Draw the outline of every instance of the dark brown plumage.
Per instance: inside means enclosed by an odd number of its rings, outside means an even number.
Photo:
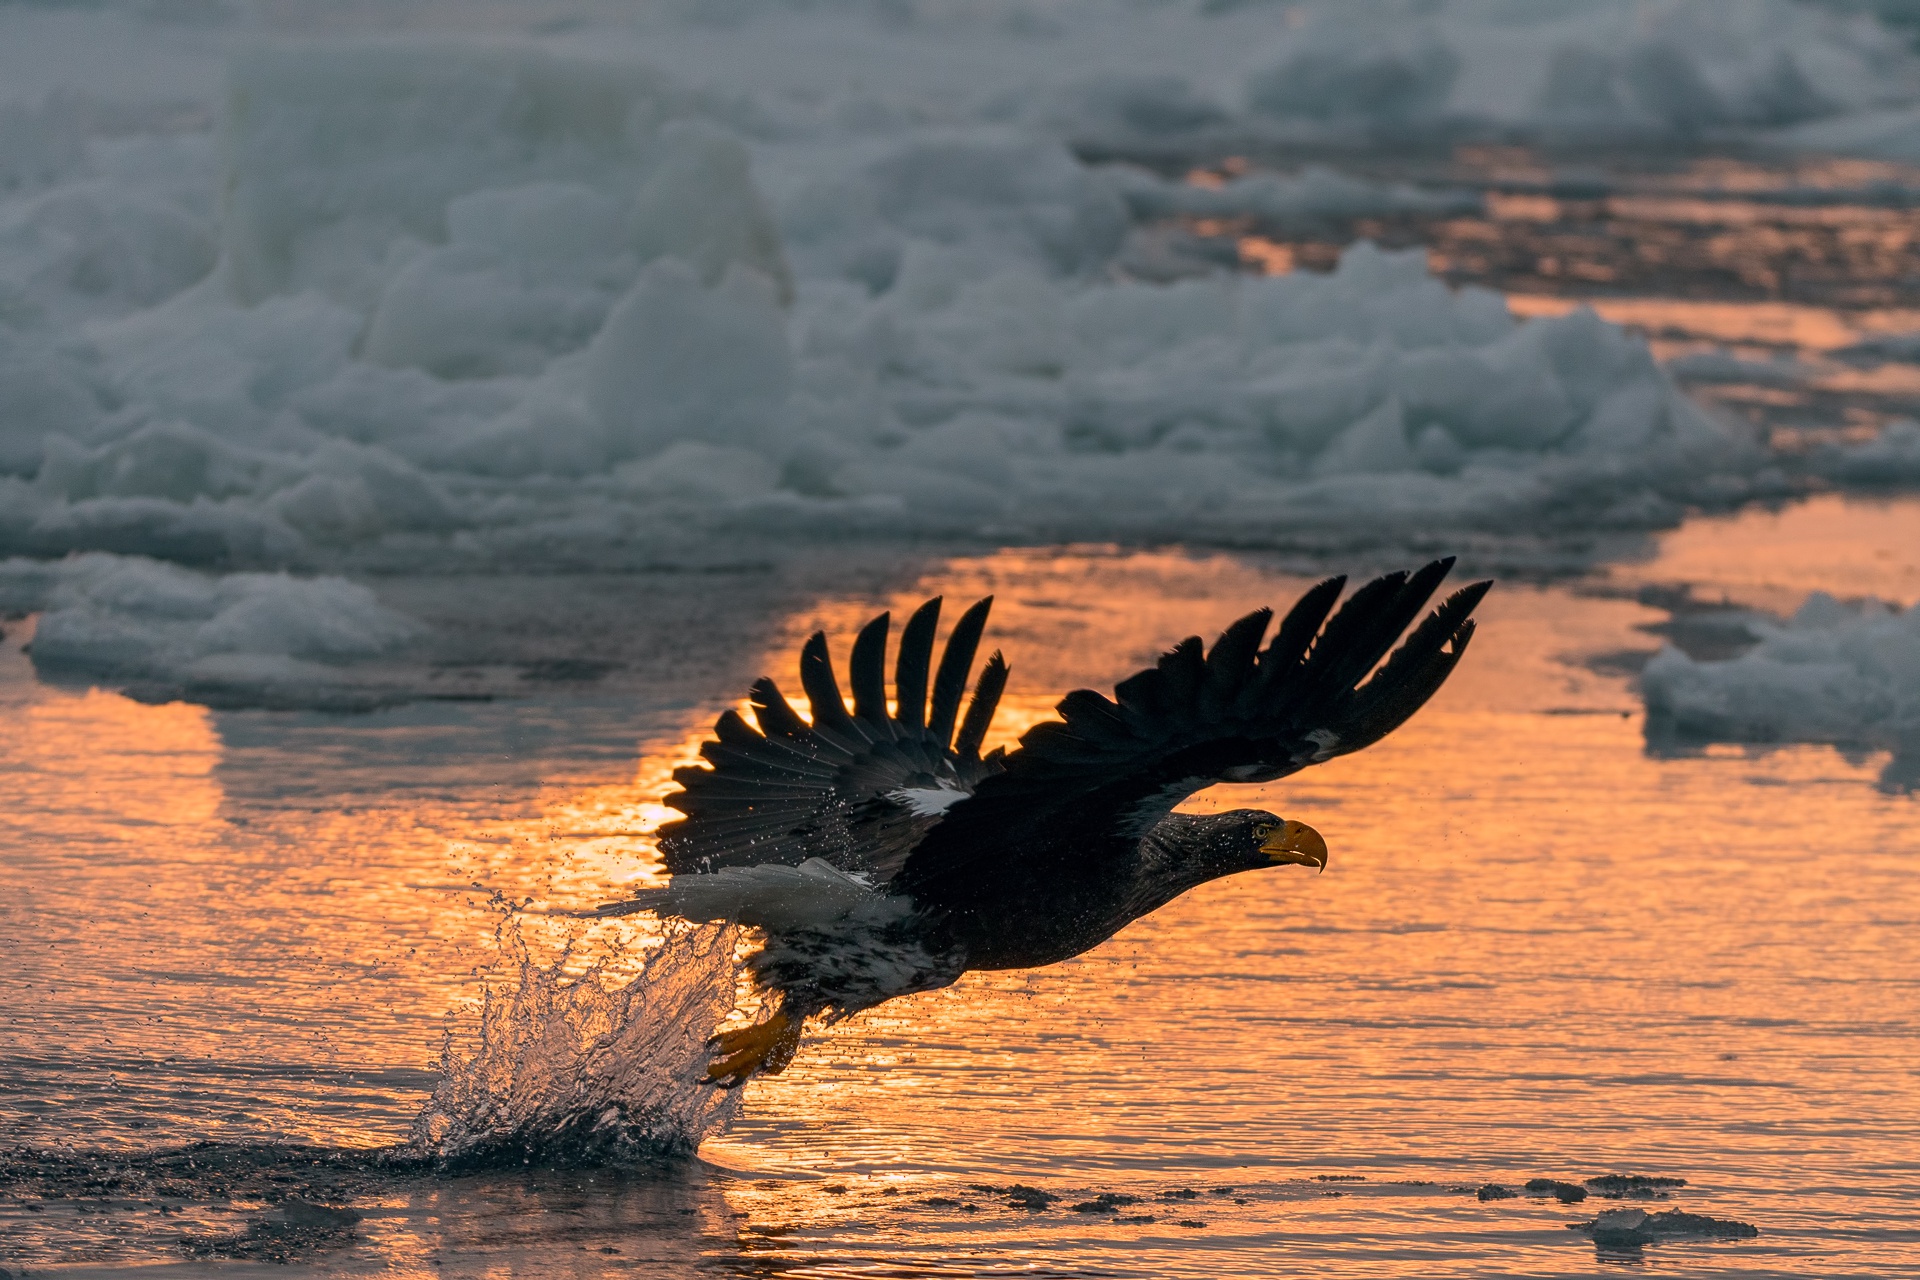
[[[1060,700],[1057,719],[1031,728],[1014,751],[979,752],[1008,674],[1000,653],[987,659],[962,718],[961,704],[992,600],[976,602],[954,625],[937,669],[931,663],[941,600],[927,601],[902,628],[889,713],[883,680],[889,616],[876,617],[857,636],[848,668],[853,708],[844,702],[823,634],[811,636],[800,654],[800,677],[812,714],[804,720],[766,678],[750,691],[757,729],[729,710],[667,803],[685,815],[660,832],[672,885],[606,911],[643,909],[764,925],[769,941],[753,962],[759,981],[780,995],[784,1008],[764,1034],[735,1033],[714,1076],[731,1080],[785,1064],[806,1015],[843,1015],[907,992],[948,984],[969,968],[1035,967],[1079,954],[1198,882],[1282,861],[1324,865],[1325,846],[1310,828],[1253,810],[1202,817],[1172,813],[1180,801],[1215,782],[1267,782],[1374,743],[1407,719],[1442,685],[1474,631],[1469,616],[1491,583],[1474,583],[1450,595],[1388,656],[1452,567],[1444,560],[1365,583],[1334,612],[1345,579],[1332,578],[1304,593],[1263,648],[1272,613],[1261,608],[1229,626],[1209,651],[1193,636],[1105,696],[1083,688]]]

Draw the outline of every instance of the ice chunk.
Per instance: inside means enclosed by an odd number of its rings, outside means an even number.
[[[85,154],[86,124],[85,104],[71,94],[57,94],[42,102],[0,101],[0,191],[31,189],[51,184],[81,169]]]
[[[1592,1221],[1566,1224],[1570,1229],[1588,1234],[1600,1249],[1637,1250],[1642,1246],[1670,1240],[1711,1239],[1725,1240],[1754,1238],[1760,1234],[1758,1227],[1741,1221],[1694,1214],[1676,1209],[1652,1213],[1637,1209],[1604,1210]]]
[[[228,198],[223,237],[231,287],[245,303],[304,288],[319,288],[338,300],[369,311],[384,289],[395,244],[447,244],[467,250],[466,272],[483,252],[505,263],[584,261],[602,268],[622,250],[641,262],[667,254],[695,263],[711,283],[735,262],[752,267],[791,290],[777,234],[748,173],[747,155],[738,140],[711,124],[680,118],[690,109],[684,96],[643,66],[559,58],[533,48],[369,43],[256,50],[234,63],[225,118]]]
[[[999,537],[1375,538],[1384,530],[1659,522],[1688,500],[1750,492],[1766,460],[1747,437],[1690,406],[1640,342],[1587,312],[1521,324],[1498,295],[1434,280],[1423,256],[1353,246],[1334,270],[1249,278],[1219,268],[1165,287],[1128,275],[1124,244],[1197,217],[1272,221],[1461,207],[1459,194],[1365,181],[1320,167],[1199,186],[1082,157],[1140,154],[1177,172],[1203,142],[1280,155],[1287,141],[1460,129],[1523,137],[1577,117],[1660,136],[1748,128],[1917,100],[1920,64],[1882,31],[1778,0],[1534,5],[1311,0],[1294,6],[1060,4],[810,8],[740,5],[723,41],[674,9],[647,14],[639,54],[675,77],[619,61],[612,27],[474,45],[420,39],[251,46],[203,96],[221,112],[216,131],[195,133],[194,114],[99,117],[78,99],[19,108],[47,138],[0,198],[0,540],[8,554],[133,549],[230,567],[482,564],[515,556],[609,558],[708,534],[951,532]],[[1831,475],[1895,473],[1905,437],[1894,431]]]
[[[1279,65],[1250,77],[1246,97],[1252,109],[1272,116],[1374,122],[1403,126],[1421,117],[1429,117],[1445,105],[1462,65],[1459,56],[1447,45],[1431,38],[1402,45],[1341,33],[1340,37],[1301,49]]]
[[[82,437],[93,434],[105,414],[96,382],[79,362],[45,342],[19,338],[0,330],[0,475],[33,476],[40,467],[48,435]]]
[[[271,494],[264,507],[315,543],[358,543],[395,531],[444,532],[463,523],[441,487],[403,460],[380,448],[333,440],[299,461],[303,478]]]
[[[623,211],[616,199],[581,183],[543,181],[516,187],[491,187],[457,197],[448,202],[446,216],[450,244],[540,263],[552,271],[580,261],[595,262],[618,254],[624,245]],[[696,196],[711,195],[710,188],[701,188]]]
[[[1622,61],[1622,77],[1637,104],[1676,133],[1691,134],[1728,121],[1731,112],[1683,49],[1666,41],[1650,40],[1630,48]]]
[[[1377,408],[1345,430],[1322,450],[1315,462],[1314,469],[1317,474],[1328,475],[1353,472],[1386,473],[1409,470],[1415,465],[1415,456],[1408,443],[1404,410],[1398,399],[1390,397]]]
[[[1741,742],[1818,742],[1892,749],[1906,757],[1920,750],[1920,606],[1903,611],[1873,599],[1849,606],[1824,593],[1813,593],[1785,624],[1753,623],[1759,642],[1744,654],[1725,660],[1696,660],[1669,645],[1644,670],[1642,681],[1652,729],[1691,738]]]
[[[766,456],[746,449],[720,447],[693,441],[680,441],[652,458],[624,463],[615,469],[615,478],[632,490],[662,502],[707,505],[761,496],[774,490],[780,472]]]
[[[1776,137],[1779,142],[1791,148],[1859,155],[1899,161],[1920,161],[1920,106],[1903,105],[1830,118],[1783,130]]]
[[[847,275],[880,290],[891,285],[907,246],[916,240],[946,247],[979,268],[1036,263],[1057,274],[1083,273],[1102,265],[1120,246],[1130,225],[1126,206],[1111,184],[1087,170],[1059,143],[988,130],[932,136],[895,146],[875,159],[800,183],[782,204],[782,225],[798,259],[819,271]]]
[[[105,180],[71,182],[7,209],[0,206],[0,290],[30,301],[51,318],[69,321],[118,314],[159,303],[206,276],[215,264],[214,227],[176,203]]]
[[[1857,485],[1908,485],[1920,483],[1920,424],[1910,419],[1899,419],[1887,424],[1870,440],[1834,449],[1815,457],[1815,463],[1822,472],[1835,480]]]
[[[245,573],[214,577],[142,558],[89,553],[49,565],[16,559],[0,562],[0,598],[12,606],[43,609],[33,641],[33,661],[43,671],[105,679],[218,684],[314,684],[338,680],[326,666],[389,652],[419,635],[419,625],[379,604],[370,589],[337,577],[295,578],[285,574]]]
[[[750,176],[748,152],[736,137],[702,120],[673,120],[662,126],[650,158],[650,168],[631,209],[632,244],[642,261],[669,256],[694,265],[708,285],[716,284],[735,265],[745,266],[774,281],[783,304],[792,300],[793,284],[777,230]]]
[[[1224,106],[1179,74],[1113,71],[1098,74],[1064,88],[1053,117],[1081,135],[1117,139],[1142,136],[1159,139],[1188,135],[1227,123],[1232,118]]]
[[[215,566],[270,566],[302,563],[308,551],[302,539],[278,519],[237,498],[216,502],[200,494],[187,503],[152,497],[104,497],[71,502],[49,502],[31,490],[0,493],[8,501],[0,510],[0,554],[56,557],[75,551],[106,551],[150,556],[187,564]]]
[[[658,125],[679,111],[677,94],[656,74],[632,65],[564,60],[527,46],[433,45],[404,41],[255,48],[232,63],[224,118],[227,203],[221,236],[234,292],[245,303],[314,286],[362,308],[378,293],[388,248],[400,236],[431,244],[446,241],[448,204],[467,193],[544,181],[575,181],[606,186],[631,198],[642,180],[642,157]]]
[[[259,483],[265,460],[261,455],[233,446],[184,422],[163,422],[150,424],[92,451],[61,435],[47,439],[45,460],[36,481],[41,490],[74,501],[105,497],[153,497],[188,503],[198,496],[221,498],[252,492]]]
[[[221,298],[217,289],[203,286],[180,294],[164,305],[89,329],[109,384],[120,398],[156,416],[176,417],[224,434],[257,433],[288,395],[331,378],[344,368],[363,324],[361,317],[315,293],[278,297],[251,308],[236,308]]]
[[[606,426],[615,456],[632,457],[655,452],[678,440],[698,440],[720,445],[770,446],[777,442],[792,376],[784,319],[774,281],[750,268],[734,266],[716,286],[707,287],[691,267],[677,259],[661,259],[648,268],[611,316],[587,353],[588,403]]]

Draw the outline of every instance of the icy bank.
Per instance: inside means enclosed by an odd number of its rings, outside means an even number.
[[[1700,662],[1669,646],[1661,651],[1643,672],[1643,689],[1649,713],[1661,731],[1696,739],[1741,742],[1809,742],[1895,750],[1896,758],[1887,775],[1888,785],[1920,782],[1910,775],[1920,760],[1920,605],[1904,611],[1873,599],[1850,607],[1823,593],[1813,593],[1785,624],[1749,623],[1759,643],[1735,658]]]
[[[1445,0],[1268,0],[879,2],[798,6],[752,1],[731,6],[710,36],[662,20],[647,32],[672,46],[674,66],[719,83],[758,85],[760,100],[782,99],[784,127],[853,118],[901,120],[906,109],[951,124],[958,118],[1013,120],[1095,150],[1174,155],[1198,138],[1230,146],[1266,143],[1429,143],[1464,137],[1610,143],[1666,142],[1743,134],[1915,103],[1920,91],[1916,60],[1905,39],[1874,22],[1790,0]]]
[[[97,549],[227,568],[670,559],[710,535],[931,534],[992,537],[1365,538],[1458,529],[1658,523],[1697,495],[1739,496],[1760,466],[1757,451],[1684,401],[1637,343],[1589,313],[1520,324],[1491,292],[1452,292],[1427,276],[1422,256],[1354,247],[1333,274],[1255,278],[1219,271],[1162,285],[1120,270],[1136,218],[1443,208],[1452,196],[1316,173],[1190,189],[1123,166],[1086,167],[1062,146],[1003,128],[916,130],[883,144],[805,149],[804,179],[772,145],[778,194],[762,195],[749,149],[707,98],[640,66],[508,48],[408,43],[262,49],[234,63],[217,152],[166,140],[117,148],[122,185],[59,184],[19,205],[28,222],[107,191],[141,216],[61,215],[67,264],[97,227],[114,228],[104,273],[40,272],[17,360],[0,362],[0,551],[46,557]],[[180,181],[168,157],[201,167],[226,195],[217,212],[166,196]],[[150,239],[173,274],[135,271]]]
[[[235,53],[208,101],[212,132],[101,113],[73,95],[4,106],[0,238],[0,555],[143,554],[206,567],[399,568],[672,562],[754,537],[1174,538],[1256,544],[1660,524],[1692,501],[1730,502],[1773,485],[1762,450],[1686,402],[1637,342],[1587,314],[1521,324],[1490,293],[1446,291],[1411,257],[1356,246],[1333,274],[1252,278],[1200,260],[1154,260],[1146,242],[1172,220],[1294,221],[1466,208],[1462,195],[1311,169],[1200,186],[1072,149],[1131,131],[1172,157],[1215,142],[1564,126],[1676,137],[1915,100],[1915,60],[1880,29],[1791,3],[1335,4],[872,4],[741,4],[693,21],[671,5],[534,39],[263,42]]]
[[[95,553],[50,563],[13,559],[0,562],[0,610],[41,612],[31,649],[36,667],[49,674],[163,686],[207,696],[223,693],[248,700],[324,704],[341,682],[338,665],[390,652],[418,635],[418,625],[379,604],[367,588],[335,577],[299,579],[283,574],[243,573],[212,577],[151,560]]]
[[[1910,163],[1920,161],[1920,106],[1898,106],[1822,119],[1779,131],[1772,139],[1776,144],[1795,150],[1837,153]]]

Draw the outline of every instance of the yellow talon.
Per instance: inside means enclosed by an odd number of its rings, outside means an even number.
[[[707,1081],[729,1088],[742,1083],[754,1073],[778,1074],[791,1062],[799,1046],[803,1021],[781,1012],[761,1023],[713,1035],[708,1043],[717,1048],[720,1056],[707,1067]]]

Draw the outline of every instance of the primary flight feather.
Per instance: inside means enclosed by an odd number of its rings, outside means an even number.
[[[748,963],[774,1010],[765,1022],[720,1036],[708,1079],[729,1085],[788,1064],[808,1016],[842,1017],[904,994],[947,986],[968,970],[1037,967],[1083,953],[1195,885],[1237,872],[1281,865],[1326,866],[1327,845],[1309,825],[1251,809],[1204,816],[1173,812],[1187,796],[1216,783],[1268,782],[1375,742],[1415,713],[1451,674],[1474,630],[1469,615],[1492,584],[1475,582],[1446,598],[1386,657],[1452,568],[1451,558],[1365,583],[1334,612],[1345,579],[1327,579],[1303,595],[1264,645],[1272,614],[1263,608],[1230,625],[1209,650],[1194,636],[1115,688],[1114,698],[1079,689],[1057,704],[1059,718],[1030,728],[1015,750],[980,753],[1009,669],[996,651],[966,691],[992,598],[977,602],[953,625],[937,668],[931,664],[941,600],[928,600],[904,625],[895,660],[892,710],[884,686],[890,617],[882,613],[859,633],[849,658],[850,711],[821,633],[805,642],[798,665],[811,716],[804,719],[764,677],[750,690],[755,726],[728,710],[666,803],[684,815],[660,831],[670,884],[598,910],[602,916],[640,911],[759,927],[766,941]]]

